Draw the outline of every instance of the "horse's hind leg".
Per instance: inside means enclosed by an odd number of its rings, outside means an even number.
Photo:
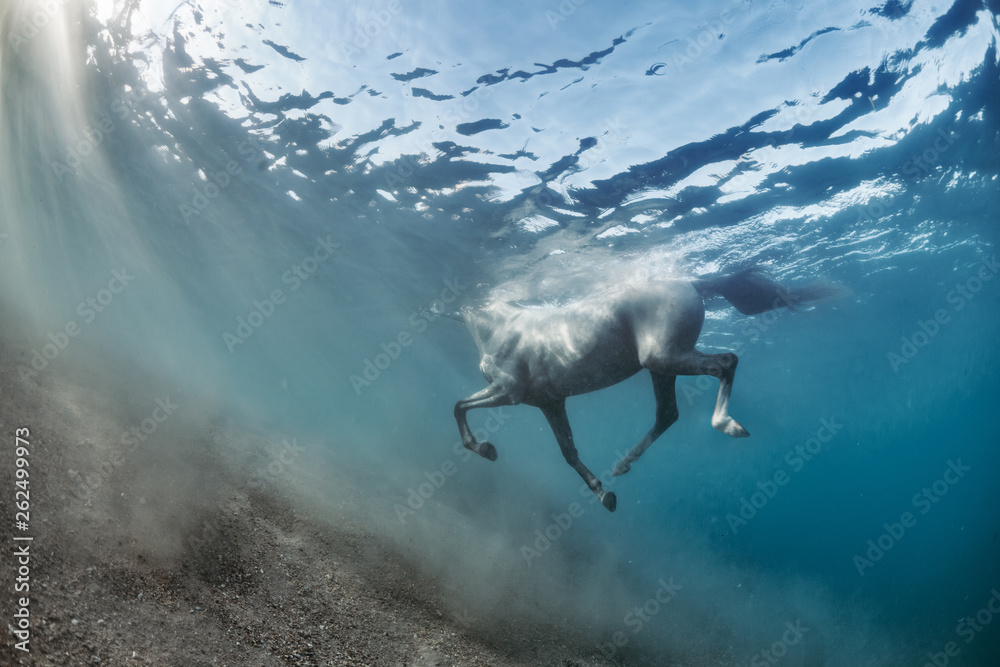
[[[651,371],[654,393],[657,405],[654,425],[641,441],[630,450],[626,456],[616,463],[612,474],[616,476],[624,474],[631,469],[631,464],[637,460],[659,436],[677,420],[678,416],[675,389],[676,375],[666,375]]]
[[[736,438],[744,438],[750,435],[744,427],[729,415],[729,396],[733,390],[733,378],[736,373],[736,366],[739,362],[739,358],[731,352],[724,352],[720,354],[703,354],[693,348],[689,351],[663,359],[648,360],[643,365],[651,371],[674,375],[708,375],[719,378],[719,396],[715,400],[715,410],[712,414],[712,426],[726,434]]]
[[[738,364],[738,358],[734,353],[705,354],[693,349],[688,352],[673,357],[663,365],[667,370],[662,371],[682,375],[708,375],[716,377],[721,381],[712,420],[712,426],[718,430],[733,437],[749,437],[748,431],[729,415],[728,407],[736,368]],[[650,370],[656,370],[658,366],[650,365]]]
[[[565,408],[565,400],[560,400],[540,408],[551,426],[565,459],[579,474],[608,510],[614,512],[616,508],[616,497],[613,492],[604,490],[599,479],[579,460]]]
[[[499,385],[492,385],[456,403],[454,412],[464,447],[491,461],[496,461],[497,453],[495,446],[488,442],[478,442],[473,435],[467,423],[466,414],[468,410],[479,408],[487,408],[514,404],[506,393]]]

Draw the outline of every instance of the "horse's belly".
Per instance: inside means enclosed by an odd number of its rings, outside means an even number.
[[[527,366],[528,388],[523,402],[531,404],[534,400],[545,402],[576,395],[587,393],[608,387],[623,381],[641,370],[635,351],[624,346],[614,350],[598,348],[593,353],[578,355],[571,353],[560,354],[552,352],[540,356]]]

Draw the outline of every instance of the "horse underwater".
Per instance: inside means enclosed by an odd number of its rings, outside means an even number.
[[[842,287],[818,282],[796,288],[786,288],[769,278],[762,268],[752,267],[730,273],[708,276],[691,281],[662,280],[621,287],[559,307],[526,307],[510,304],[494,304],[479,310],[468,307],[448,316],[465,322],[481,353],[480,369],[490,386],[456,403],[454,412],[464,447],[493,462],[498,456],[494,444],[475,440],[465,416],[470,409],[525,404],[540,408],[549,423],[567,463],[574,468],[610,512],[616,510],[617,499],[579,459],[565,408],[566,397],[587,393],[614,385],[645,369],[650,372],[656,403],[655,423],[646,435],[614,466],[613,475],[624,475],[646,450],[678,417],[674,380],[679,375],[708,375],[718,378],[720,383],[711,425],[731,437],[748,437],[748,431],[729,414],[729,403],[738,357],[732,353],[704,354],[695,348],[705,317],[704,299],[721,295],[742,314],[753,315],[783,307],[794,308],[830,300],[843,294]]]

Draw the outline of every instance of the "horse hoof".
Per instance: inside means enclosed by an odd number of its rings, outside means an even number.
[[[727,435],[737,438],[742,438],[750,436],[749,432],[741,425],[734,421],[731,429],[726,431]]]
[[[617,462],[613,469],[612,474],[614,476],[619,476],[624,474],[630,471],[631,467],[631,463],[622,460],[622,461]]]
[[[724,421],[713,422],[713,427],[725,434],[735,438],[749,437],[749,432],[740,424],[735,420],[730,418]]]
[[[611,512],[615,512],[617,504],[616,496],[613,492],[609,491],[604,494],[601,500],[602,504]]]
[[[482,457],[490,461],[497,461],[498,455],[495,446],[488,442],[484,442],[479,444],[478,452]]]

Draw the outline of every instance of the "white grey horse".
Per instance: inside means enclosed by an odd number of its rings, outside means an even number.
[[[738,359],[733,353],[705,354],[694,348],[705,318],[704,298],[716,295],[724,296],[740,313],[751,315],[779,308],[817,303],[840,295],[838,287],[819,283],[787,289],[767,277],[763,270],[754,267],[727,274],[721,274],[690,281],[658,281],[623,287],[561,307],[525,307],[502,303],[478,310],[467,308],[448,316],[465,321],[482,355],[480,369],[490,386],[456,403],[454,412],[464,446],[491,461],[498,459],[494,444],[476,441],[466,421],[467,410],[525,403],[541,409],[553,431],[566,461],[575,469],[610,512],[616,509],[616,494],[604,490],[599,479],[579,460],[565,408],[566,397],[595,391],[623,381],[643,369],[649,369],[657,405],[654,426],[613,468],[613,475],[622,475],[678,417],[675,390],[676,375],[709,375],[719,378],[720,384],[711,426],[732,437],[748,437],[748,431],[729,415],[728,406]]]

